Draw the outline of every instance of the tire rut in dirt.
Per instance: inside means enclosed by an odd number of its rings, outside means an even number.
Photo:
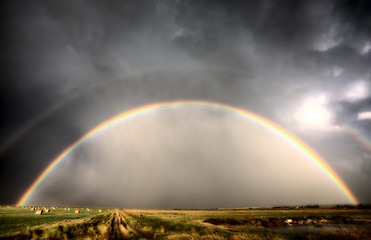
[[[116,211],[113,212],[112,217],[107,223],[107,227],[108,227],[107,231],[108,235],[108,239],[127,239],[132,236],[135,235],[135,231],[127,224],[127,222],[124,217],[120,212],[116,210]]]

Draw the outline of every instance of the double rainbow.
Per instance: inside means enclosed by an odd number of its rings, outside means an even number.
[[[313,150],[302,141],[283,128],[272,122],[260,116],[242,109],[235,107],[219,103],[202,101],[175,101],[171,102],[166,102],[156,103],[132,109],[124,112],[100,124],[88,132],[57,156],[49,165],[38,177],[22,196],[16,205],[21,206],[25,204],[32,194],[50,173],[54,169],[76,148],[85,141],[99,132],[119,121],[141,113],[147,112],[156,109],[173,106],[190,105],[197,105],[221,108],[240,114],[268,127],[272,130],[278,133],[300,149],[323,171],[332,179],[340,189],[353,204],[357,204],[358,202],[354,195],[353,195],[349,189],[339,177],[321,157]]]

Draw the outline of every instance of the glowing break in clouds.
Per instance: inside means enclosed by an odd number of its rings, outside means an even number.
[[[146,112],[161,108],[186,105],[198,105],[208,107],[216,107],[232,111],[255,121],[265,126],[281,135],[284,138],[290,141],[295,146],[302,150],[315,164],[331,178],[353,204],[359,203],[350,190],[324,160],[314,151],[302,141],[278,125],[260,116],[242,109],[218,103],[201,101],[175,101],[173,102],[165,102],[152,104],[133,109],[122,113],[100,124],[91,130],[66,149],[55,159],[49,165],[39,176],[23,195],[18,202],[17,205],[24,205],[38,186],[42,183],[52,170],[56,168],[61,161],[66,158],[69,154],[81,144],[96,134],[121,120]]]
[[[327,100],[326,95],[320,95],[319,97],[309,98],[305,100],[294,115],[295,120],[299,124],[299,128],[303,130],[317,129],[318,130],[327,130],[331,127],[330,125],[331,119],[331,114],[325,107]]]
[[[357,119],[360,120],[371,119],[371,112],[361,112],[363,113],[358,113],[358,115]]]
[[[351,85],[350,85],[349,89],[346,90],[345,95],[345,99],[352,102],[364,99],[369,96],[369,87],[367,82],[365,81],[360,80],[355,83]]]

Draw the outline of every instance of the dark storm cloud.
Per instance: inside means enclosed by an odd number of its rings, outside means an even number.
[[[368,99],[364,99],[357,101],[353,102],[341,101],[335,103],[338,104],[333,107],[335,110],[337,115],[338,115],[343,119],[350,122],[356,122],[357,120],[357,113],[363,112],[367,112],[371,110],[371,98],[366,98]],[[366,123],[369,121],[365,121]]]
[[[331,150],[322,149],[321,154],[328,156],[329,162],[350,179],[353,173],[337,165],[337,144],[348,145],[351,138],[339,143],[333,138],[326,136],[332,133],[311,131],[304,133],[296,130],[297,123],[291,117],[306,98],[314,98],[321,94],[328,96],[327,107],[345,122],[361,129],[366,136],[370,136],[369,120],[357,121],[358,112],[370,112],[371,78],[371,46],[371,18],[369,1],[330,1],[297,1],[293,0],[275,1],[139,1],[18,1],[5,4],[6,15],[2,62],[4,80],[0,84],[0,99],[4,107],[0,120],[1,142],[5,143],[21,128],[59,104],[65,102],[41,120],[1,156],[1,202],[14,202],[28,185],[55,156],[88,130],[112,116],[127,109],[153,102],[183,99],[197,99],[222,102],[251,110],[281,124],[316,146],[326,142]],[[348,151],[348,155],[360,160],[354,161],[356,172],[362,172],[368,161],[363,152],[354,147]],[[365,96],[357,99],[347,97],[347,91],[360,81],[369,83]],[[368,202],[370,195],[361,195]],[[362,185],[357,191],[362,192]]]

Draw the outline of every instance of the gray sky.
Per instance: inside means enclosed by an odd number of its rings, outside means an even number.
[[[3,42],[3,80],[0,84],[0,96],[4,106],[1,117],[0,186],[0,204],[15,203],[34,180],[56,156],[90,129],[121,112],[140,106],[161,101],[198,100],[218,102],[242,108],[260,115],[280,125],[301,139],[323,157],[342,179],[361,202],[371,202],[371,77],[371,7],[368,1],[153,1],[17,1],[5,4],[6,32]],[[201,208],[257,206],[281,204],[334,203],[348,203],[343,195],[330,179],[294,146],[267,128],[225,110],[187,106],[147,113],[119,123],[80,146],[55,170],[31,197],[29,204],[91,205],[139,208]]]

